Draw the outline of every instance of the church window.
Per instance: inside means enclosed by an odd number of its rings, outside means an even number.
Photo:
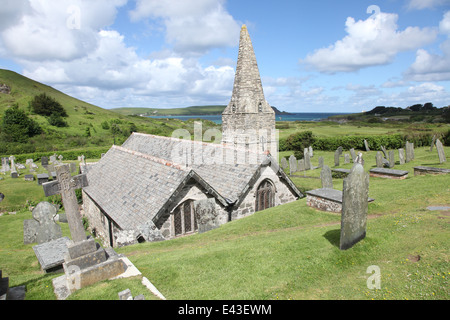
[[[262,112],[262,105],[260,102],[258,108],[259,112]]]
[[[197,223],[194,212],[194,206],[192,200],[187,200],[181,204],[174,210],[173,215],[173,225],[174,235],[177,236],[193,232],[198,229]]]
[[[232,108],[232,112],[235,113],[236,111],[236,107],[233,103]]]
[[[259,185],[256,194],[256,202],[255,211],[259,211],[267,209],[274,206],[275,191],[273,186],[271,182],[270,181],[266,179]]]

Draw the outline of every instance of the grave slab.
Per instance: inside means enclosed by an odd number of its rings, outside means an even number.
[[[318,189],[312,190],[306,192],[307,196],[307,205],[322,211],[341,213],[342,211],[342,198],[343,194],[342,191],[329,188],[322,188]],[[369,197],[367,202],[372,202],[376,200]]]
[[[370,177],[376,177],[394,179],[406,179],[408,175],[409,171],[391,169],[383,168],[374,168],[369,171],[370,175]]]
[[[414,167],[414,175],[422,175],[431,174],[435,175],[440,174],[445,174],[450,173],[450,169],[440,168],[431,167],[421,166],[416,166],[418,167]]]
[[[68,253],[67,244],[70,240],[67,236],[44,243],[33,246],[33,249],[42,269],[47,273],[51,272],[62,271],[65,257]]]

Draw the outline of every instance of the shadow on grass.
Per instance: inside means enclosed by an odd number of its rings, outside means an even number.
[[[338,248],[339,248],[340,240],[340,227],[339,229],[331,230],[327,231],[323,236],[333,245]]]

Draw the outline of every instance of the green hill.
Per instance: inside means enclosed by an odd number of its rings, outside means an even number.
[[[110,110],[123,115],[132,115],[161,116],[184,115],[220,115],[226,107],[225,105],[212,105],[208,106],[192,106],[184,108],[171,108],[167,109],[151,108],[116,108]]]
[[[171,135],[175,129],[184,128],[193,133],[193,121],[184,122],[174,119],[152,119],[144,117],[125,115],[93,105],[72,97],[51,87],[28,78],[12,71],[0,69],[0,125],[6,109],[17,104],[21,110],[25,111],[29,117],[37,122],[42,128],[42,134],[32,137],[25,143],[13,143],[2,140],[0,131],[0,155],[5,155],[39,152],[46,152],[66,150],[74,148],[87,148],[110,147],[113,143],[120,144],[134,131],[167,136]],[[63,107],[68,115],[64,120],[68,123],[68,127],[57,127],[50,124],[46,117],[33,113],[29,105],[33,97],[43,93],[58,101]],[[204,122],[204,128],[216,125],[213,123]]]

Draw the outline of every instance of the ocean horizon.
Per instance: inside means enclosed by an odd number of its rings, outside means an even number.
[[[349,113],[292,113],[288,114],[282,114],[276,115],[276,122],[285,121],[320,121],[334,115],[340,115],[351,114]],[[178,119],[184,121],[192,119],[199,119],[212,121],[218,124],[222,124],[222,115],[176,115],[172,116],[146,116],[150,118],[164,119],[168,118],[169,119]]]

